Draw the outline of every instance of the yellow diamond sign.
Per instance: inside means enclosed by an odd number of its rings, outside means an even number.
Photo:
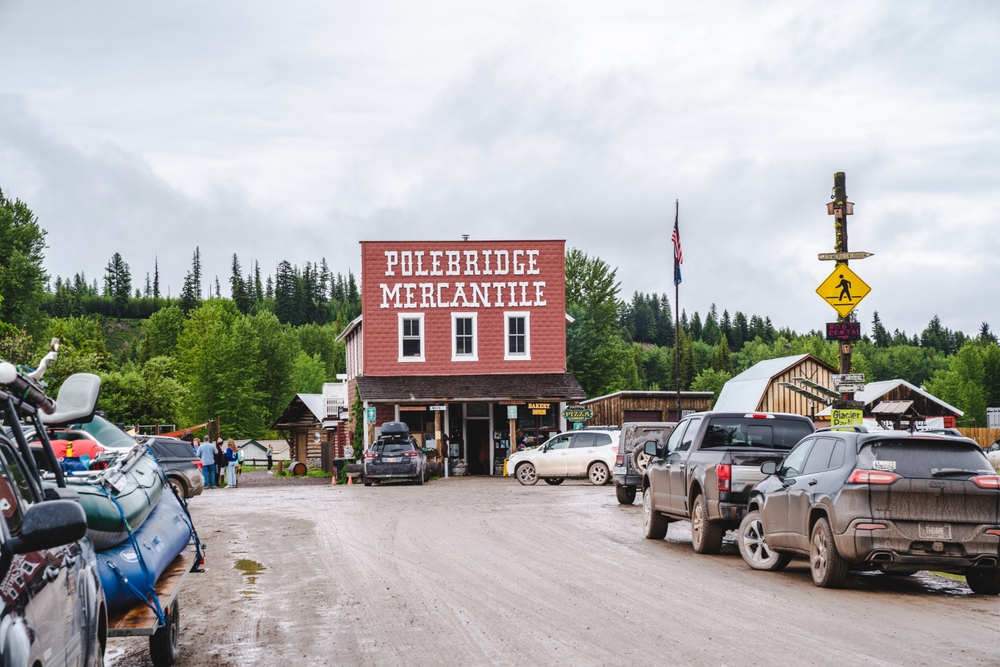
[[[848,264],[838,263],[832,273],[817,289],[817,293],[843,317],[847,316],[872,289],[849,268]]]

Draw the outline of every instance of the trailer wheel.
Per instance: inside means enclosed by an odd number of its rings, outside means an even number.
[[[156,630],[150,638],[150,656],[154,667],[168,667],[174,663],[178,656],[178,649],[180,629],[179,614],[179,604],[176,599],[164,613],[166,624]]]

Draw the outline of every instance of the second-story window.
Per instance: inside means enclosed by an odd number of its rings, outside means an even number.
[[[404,316],[400,313],[399,326],[399,361],[424,361],[424,337],[423,314],[411,315]]]
[[[510,312],[505,314],[506,326],[506,335],[505,360],[525,360],[530,359],[530,315],[526,312]]]
[[[453,361],[478,361],[477,318],[477,313],[452,313],[452,335],[453,339],[452,356]]]

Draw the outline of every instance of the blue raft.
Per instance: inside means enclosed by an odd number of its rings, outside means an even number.
[[[156,581],[167,567],[190,542],[192,530],[184,510],[173,494],[165,491],[148,517],[134,534],[148,575],[144,571],[130,539],[114,548],[97,553],[99,576],[104,590],[109,613],[147,601],[138,597],[136,590],[146,599],[152,593]]]

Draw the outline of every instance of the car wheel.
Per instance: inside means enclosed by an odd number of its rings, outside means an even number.
[[[1000,569],[996,569],[984,571],[970,569],[966,573],[966,579],[970,588],[974,593],[982,595],[996,595],[1000,594]]]
[[[619,503],[625,505],[633,505],[636,495],[636,486],[626,486],[616,485],[616,496]]]
[[[646,539],[657,540],[663,539],[667,533],[670,521],[657,511],[653,509],[650,488],[643,489],[642,503],[643,511],[643,534]]]
[[[592,484],[596,486],[601,486],[607,484],[610,480],[611,476],[607,465],[602,462],[595,462],[588,468],[588,476]]]
[[[180,630],[179,615],[179,604],[176,599],[165,611],[164,615],[166,623],[154,632],[149,641],[151,661],[155,667],[168,667],[173,664],[178,656],[178,642]]]
[[[183,481],[175,477],[168,477],[169,484],[177,495],[181,498],[189,498],[186,485]]]
[[[369,478],[365,477],[363,480],[364,486],[368,487],[372,486],[373,481]]]
[[[561,484],[564,480],[564,478],[556,477],[548,477],[543,479],[547,484],[552,485],[557,485]]]
[[[768,571],[778,571],[786,567],[791,559],[791,555],[772,550],[767,544],[760,517],[760,511],[754,510],[746,515],[740,525],[738,533],[738,542],[740,553],[750,569]]]
[[[810,543],[810,568],[814,585],[825,588],[836,588],[842,585],[846,578],[847,572],[847,564],[837,551],[830,526],[826,518],[819,518],[813,528]]]
[[[719,553],[725,532],[723,525],[718,522],[710,521],[706,497],[702,494],[696,497],[692,505],[691,526],[693,548],[696,553],[709,555]]]
[[[640,448],[637,444],[632,453],[632,461],[634,470],[641,476],[645,474],[649,460],[650,460],[651,456],[645,453],[644,449]]]
[[[424,481],[424,477],[423,473],[419,473],[413,480],[416,485],[423,485]]]
[[[516,468],[515,475],[519,482],[523,485],[529,486],[536,484],[538,479],[535,468],[532,463],[522,463]]]

